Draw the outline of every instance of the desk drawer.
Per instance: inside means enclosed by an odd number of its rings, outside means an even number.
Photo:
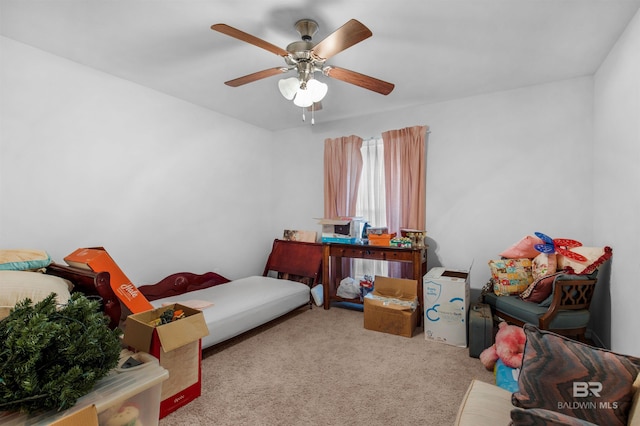
[[[331,247],[331,256],[340,257],[358,258],[378,260],[395,261],[412,261],[412,256],[411,252],[388,248],[384,249],[373,247],[361,247],[356,248],[346,247]]]
[[[331,247],[331,256],[338,257],[361,258],[365,258],[367,254],[365,248],[336,247]]]

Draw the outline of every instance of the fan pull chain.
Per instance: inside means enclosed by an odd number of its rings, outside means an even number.
[[[314,125],[315,123],[315,104],[312,104],[311,109],[311,125]],[[302,108],[302,121],[305,122],[306,120],[305,108],[303,106]]]

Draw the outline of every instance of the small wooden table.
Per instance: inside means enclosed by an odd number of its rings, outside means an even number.
[[[345,301],[355,303],[362,303],[357,299],[344,299],[336,295],[337,286],[342,278],[342,258],[354,258],[380,260],[398,262],[408,262],[412,264],[411,273],[402,278],[418,280],[418,296],[420,313],[423,308],[423,295],[422,278],[426,272],[427,265],[426,258],[426,247],[417,248],[417,247],[406,248],[386,246],[376,246],[360,244],[323,243],[323,287],[324,309],[329,309],[332,301]]]

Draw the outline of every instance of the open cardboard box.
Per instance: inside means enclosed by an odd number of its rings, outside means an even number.
[[[364,328],[407,337],[412,337],[418,322],[419,311],[418,306],[418,282],[414,280],[376,276],[374,280],[374,290],[364,298]]]
[[[331,243],[340,243],[353,244],[362,238],[362,229],[364,225],[364,219],[361,217],[340,217],[338,218],[317,218],[318,223],[322,225],[322,231],[321,238],[322,242]]]
[[[185,405],[201,395],[201,338],[209,334],[207,326],[202,312],[179,304],[173,304],[149,311],[131,315],[127,318],[123,340],[124,344],[136,350],[146,352],[158,358],[160,365],[169,371],[169,379],[163,383],[161,395],[160,410],[160,419],[168,414]],[[168,309],[183,310],[185,317],[167,324],[155,326],[151,323],[161,316]]]

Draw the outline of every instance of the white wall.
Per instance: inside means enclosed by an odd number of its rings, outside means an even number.
[[[640,322],[640,292],[639,288],[640,266],[638,259],[640,252],[640,143],[640,13],[637,13],[595,75],[594,104],[594,132],[595,136],[594,163],[594,186],[595,190],[593,206],[594,239],[597,244],[607,243],[613,247],[614,252],[611,270],[611,279],[599,294],[602,299],[610,299],[610,309],[602,309],[601,317],[611,318],[611,347],[620,352],[640,355],[640,333],[637,326]]]
[[[135,284],[153,283],[171,273],[217,271],[231,279],[261,272],[274,236],[269,234],[270,217],[263,207],[269,203],[271,172],[269,160],[272,133],[1,37],[2,67],[0,190],[0,246],[11,248],[28,247],[46,249],[56,261],[63,262],[63,257],[79,247],[103,245]]]

